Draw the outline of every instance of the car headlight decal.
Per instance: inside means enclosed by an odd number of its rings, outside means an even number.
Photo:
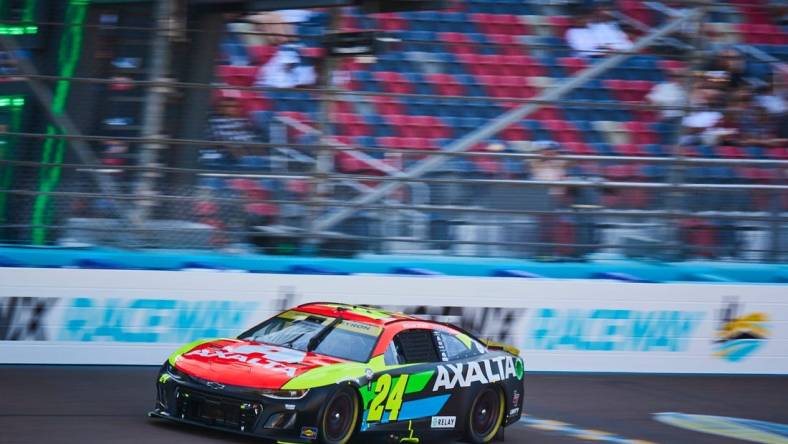
[[[286,390],[276,390],[266,389],[259,392],[262,396],[269,398],[276,399],[288,399],[286,400],[300,399],[306,396],[310,389]]]

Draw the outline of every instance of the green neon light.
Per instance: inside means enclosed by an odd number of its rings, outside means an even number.
[[[21,17],[21,21],[28,24],[22,25],[0,25],[0,35],[10,35],[17,36],[38,34],[39,27],[32,24],[36,21],[37,0],[26,0]],[[0,0],[0,15],[3,18],[7,18],[8,11],[4,0]]]
[[[23,35],[38,34],[38,27],[30,25],[24,26],[14,26],[2,25],[0,28],[0,35]]]
[[[37,0],[27,0],[23,11],[22,20],[26,22],[35,22],[35,15]]]
[[[0,108],[17,107],[23,107],[25,103],[25,98],[21,96],[0,96]]]
[[[46,194],[53,191],[57,187],[61,174],[60,163],[64,160],[66,143],[64,139],[58,140],[50,138],[45,140],[42,152],[42,163],[55,165],[41,168],[39,174],[39,191],[34,204],[32,219],[32,243],[39,246],[46,242],[46,228],[53,216],[50,206],[50,195]],[[83,26],[87,13],[88,0],[70,0],[65,21],[67,25],[61,38],[59,51],[60,77],[68,78],[74,75],[82,51]],[[56,84],[52,106],[54,113],[59,114],[64,113],[70,89],[70,80],[60,80]],[[51,135],[60,134],[59,129],[53,125],[48,125],[46,134]]]
[[[14,159],[18,137],[7,135],[0,140],[0,159]],[[9,126],[10,132],[18,132],[21,128],[23,107],[19,106],[13,105],[9,107],[10,111],[10,119]],[[13,168],[9,165],[5,165],[0,168],[0,190],[9,190],[13,176]],[[0,192],[0,224],[5,224],[7,220],[6,212],[7,194],[4,192]],[[18,103],[20,99],[22,104],[24,104],[24,99],[19,97],[10,99],[12,103]],[[1,101],[7,97],[0,97]]]

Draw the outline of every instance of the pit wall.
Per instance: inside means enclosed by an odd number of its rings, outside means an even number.
[[[312,301],[331,301],[381,306],[458,324],[482,336],[519,347],[529,371],[766,374],[788,374],[788,285],[677,284],[648,284],[590,280],[453,277],[412,277],[371,275],[325,276],[184,271],[180,272],[19,268],[0,268],[0,363],[25,364],[118,364],[159,365],[180,345],[200,338],[232,336],[288,307]]]

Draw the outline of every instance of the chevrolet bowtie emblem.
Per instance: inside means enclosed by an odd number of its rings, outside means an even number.
[[[218,383],[214,382],[207,382],[207,386],[213,389],[221,389],[225,388],[225,385],[223,384]]]

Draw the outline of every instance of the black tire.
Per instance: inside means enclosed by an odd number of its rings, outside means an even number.
[[[467,415],[465,427],[465,436],[466,440],[474,444],[483,444],[488,443],[493,440],[498,433],[501,427],[504,415],[504,402],[502,390],[494,386],[484,386],[477,394],[471,405]]]
[[[331,397],[326,404],[321,417],[319,434],[321,443],[326,444],[347,444],[352,438],[357,427],[359,415],[359,402],[355,392],[349,386],[345,386],[339,388]]]

